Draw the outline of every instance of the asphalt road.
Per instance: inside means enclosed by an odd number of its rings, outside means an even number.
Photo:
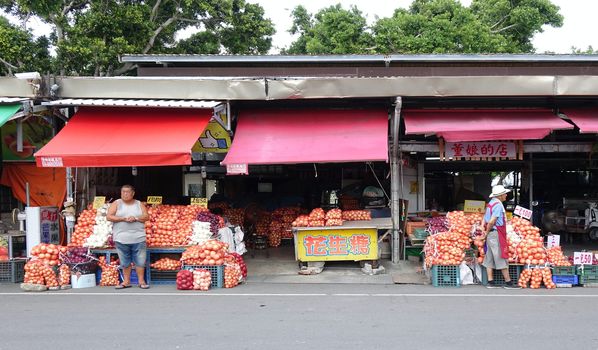
[[[171,286],[154,286],[146,291],[135,288],[117,292],[111,288],[95,288],[56,292],[22,293],[14,285],[0,285],[0,309],[4,318],[0,326],[0,350],[27,349],[310,349],[571,349],[598,349],[598,289],[578,288],[551,290],[488,290],[478,286],[444,289],[422,286],[333,284],[277,284],[251,283],[232,289],[220,289],[207,292],[177,291]]]

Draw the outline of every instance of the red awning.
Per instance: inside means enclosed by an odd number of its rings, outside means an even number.
[[[560,111],[564,114],[576,125],[579,127],[581,133],[598,133],[598,108],[569,108]]]
[[[279,164],[369,161],[386,161],[388,157],[388,114],[384,109],[342,110],[307,109],[309,110],[251,110],[242,112],[239,117],[235,136],[230,149],[222,164],[230,165],[241,164]]]
[[[453,109],[449,110],[404,110],[403,114],[407,134],[435,134],[449,142],[509,140],[543,139],[553,130],[560,129],[573,129],[572,125],[557,117],[551,110],[543,109],[513,109],[477,110]]]
[[[103,167],[180,165],[191,164],[191,149],[208,123],[213,113],[212,109],[159,108],[81,107],[62,130],[45,146],[35,153],[37,166],[44,167]]]

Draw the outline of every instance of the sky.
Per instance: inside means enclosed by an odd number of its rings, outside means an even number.
[[[598,22],[596,18],[598,11],[598,0],[552,0],[552,3],[560,7],[560,12],[564,17],[564,25],[560,28],[547,27],[544,32],[535,36],[533,42],[537,53],[551,52],[560,53],[571,53],[571,46],[586,50],[590,44],[594,49],[598,49]],[[276,26],[276,33],[273,38],[274,49],[288,46],[294,39],[287,31],[292,26],[292,20],[290,16],[292,9],[299,5],[303,5],[311,14],[315,13],[320,9],[340,3],[347,9],[353,4],[364,13],[371,24],[377,17],[390,17],[397,7],[408,8],[412,0],[351,0],[347,1],[333,0],[249,0],[246,2],[258,3],[265,9],[266,17],[272,19]],[[468,6],[472,0],[460,0],[464,5]]]
[[[598,50],[598,21],[595,16],[598,11],[598,0],[552,0],[552,3],[560,7],[560,12],[564,17],[564,25],[559,28],[546,27],[543,33],[537,34],[532,41],[537,53],[551,52],[560,53],[571,53],[572,46],[584,50],[591,46]],[[259,3],[265,10],[266,17],[272,19],[276,27],[276,33],[273,38],[273,48],[270,53],[277,53],[280,48],[288,47],[294,39],[287,31],[292,25],[291,12],[297,5],[303,5],[312,14],[323,8],[340,3],[347,9],[354,4],[366,17],[371,24],[379,17],[391,17],[396,7],[408,8],[412,0],[300,0],[245,0],[251,3]],[[48,28],[35,18],[29,21],[29,27],[33,29],[35,35],[47,34]],[[472,0],[460,0],[464,5],[468,6]],[[178,37],[188,36],[184,34]]]

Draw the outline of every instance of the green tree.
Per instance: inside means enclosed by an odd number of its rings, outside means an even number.
[[[269,50],[274,29],[272,22],[264,17],[264,11],[260,6],[246,3],[245,0],[150,0],[146,1],[130,0],[18,0],[14,1],[0,0],[0,6],[24,19],[35,15],[53,27],[52,37],[56,50],[61,74],[78,75],[117,75],[126,74],[136,67],[131,64],[118,62],[118,56],[125,53],[140,54],[169,53],[264,53]],[[182,29],[196,28],[197,33],[187,40],[176,41],[176,34]],[[210,39],[205,44],[201,39]]]
[[[31,33],[9,23],[8,19],[0,16],[0,74],[5,75],[12,75],[18,72],[31,71],[48,72],[51,67],[51,58],[48,51],[49,40],[45,37],[34,39]]]
[[[379,19],[369,28],[360,12],[354,7],[350,11],[342,10],[339,5],[322,10],[313,18],[304,8],[298,7],[293,11],[294,22],[290,32],[299,35],[298,39],[289,46],[288,53],[361,53],[372,52],[388,54],[393,53],[426,53],[430,54],[453,53],[530,53],[534,51],[531,41],[534,35],[542,31],[543,26],[561,27],[563,19],[558,8],[548,0],[474,0],[469,7],[464,6],[457,0],[414,0],[408,9],[396,9],[392,17]]]
[[[397,9],[392,17],[379,19],[373,27],[376,45],[376,51],[382,53],[428,53],[432,54],[455,53],[515,52],[510,46],[508,40],[500,34],[492,34],[487,26],[457,0],[415,0],[409,10]]]
[[[543,31],[542,27],[546,25],[554,27],[561,27],[563,23],[563,16],[559,14],[560,7],[552,4],[550,0],[473,0],[470,7],[473,14],[489,27],[491,34],[500,34],[509,40],[515,48],[522,52],[534,52],[534,48],[531,42],[534,35]]]
[[[373,39],[367,25],[366,19],[354,5],[347,11],[338,4],[321,10],[312,17],[302,5],[297,7],[292,11],[293,25],[289,31],[292,34],[299,34],[299,38],[294,42],[290,46],[285,52],[289,54],[353,54],[368,53],[373,43]]]

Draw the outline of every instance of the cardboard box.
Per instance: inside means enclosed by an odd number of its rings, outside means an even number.
[[[72,275],[71,278],[71,282],[72,288],[86,288],[95,287],[96,285],[96,275],[94,274],[86,274],[82,275]]]
[[[426,222],[421,221],[421,222],[412,221],[408,221],[406,224],[406,232],[408,235],[412,235],[415,228],[425,228],[426,226]]]

